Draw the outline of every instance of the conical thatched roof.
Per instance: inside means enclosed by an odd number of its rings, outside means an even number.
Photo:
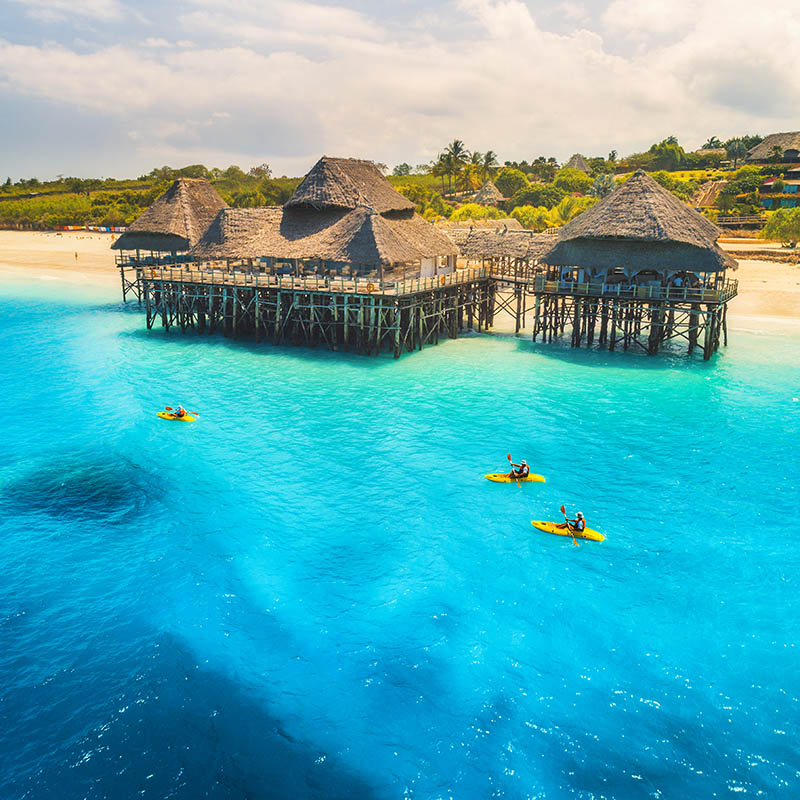
[[[563,166],[566,168],[576,169],[589,174],[591,173],[591,168],[584,156],[578,153],[572,155],[568,162]]]
[[[186,251],[196,244],[214,219],[219,210],[228,206],[210,183],[203,179],[179,178],[149,207],[129,226],[128,230],[111,245],[114,250],[146,250],[162,252]]]
[[[364,160],[323,156],[305,177],[289,201],[285,204],[286,208],[306,206],[317,209],[354,209],[360,206],[369,207],[381,214],[413,210],[414,204],[394,189],[377,168],[373,162]]]
[[[253,258],[269,257],[279,259],[317,259],[361,265],[371,265],[419,262],[423,258],[458,254],[458,250],[448,237],[415,213],[386,217],[367,207],[361,206],[352,210],[336,209],[321,211],[305,208],[226,209],[221,211],[192,253],[196,259]]]
[[[684,269],[694,271],[717,271],[736,266],[736,262],[724,253],[715,243],[721,232],[710,221],[675,197],[640,169],[627,181],[605,198],[581,214],[561,230],[558,243],[543,259],[551,265],[588,267],[597,269],[623,267],[661,271]]]
[[[506,199],[491,180],[487,180],[475,196],[473,200],[477,204],[494,206]]]

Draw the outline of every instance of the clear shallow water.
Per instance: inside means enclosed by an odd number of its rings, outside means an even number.
[[[0,753],[5,797],[487,798],[792,797],[798,796],[800,545],[792,531],[800,497],[796,444],[800,426],[797,338],[738,334],[715,362],[579,351],[493,337],[465,337],[396,362],[143,331],[143,318],[104,298],[53,303],[54,289],[4,288],[0,336],[0,411],[4,422],[0,455]],[[562,501],[609,537],[599,546],[536,533],[529,519],[558,519]],[[482,473],[503,468],[509,451],[549,477],[546,485],[502,486],[483,481]],[[162,423],[153,413],[176,400],[203,414],[195,425]]]

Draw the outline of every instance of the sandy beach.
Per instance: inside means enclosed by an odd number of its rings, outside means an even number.
[[[29,276],[31,281],[62,281],[68,283],[88,286],[120,286],[119,272],[115,269],[115,253],[110,247],[115,235],[89,232],[34,232],[1,230],[0,235],[0,280],[10,279],[19,280]]]
[[[34,232],[0,231],[0,279],[23,279],[28,275],[32,281],[58,281],[87,286],[107,286],[119,290],[119,276],[114,264],[114,252],[110,248],[114,235],[85,232]],[[729,330],[766,330],[800,334],[800,265],[756,260],[739,260],[739,269],[730,275],[739,281],[739,296],[729,304]],[[505,313],[496,316],[494,331],[503,333],[514,332],[513,318]],[[722,243],[724,249],[740,249],[744,246],[740,240]],[[780,247],[777,243],[759,242],[758,248]]]

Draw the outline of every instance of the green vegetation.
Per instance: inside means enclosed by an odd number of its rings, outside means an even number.
[[[779,209],[773,212],[768,212],[766,225],[759,234],[759,238],[781,241],[785,246],[796,247],[800,239],[800,208],[792,209]]]
[[[474,203],[467,203],[454,210],[450,217],[450,221],[459,221],[489,219],[497,219],[506,218],[507,214],[500,210],[495,208]]]
[[[578,197],[570,195],[562,198],[558,204],[551,208],[542,206],[536,207],[529,205],[518,206],[511,212],[511,216],[516,219],[526,228],[536,231],[541,232],[551,228],[563,226],[598,201],[596,197]]]
[[[405,161],[396,165],[387,179],[415,204],[417,211],[429,220],[498,218],[511,213],[526,227],[536,230],[561,225],[574,208],[579,211],[592,202],[607,195],[639,167],[645,169],[665,188],[687,202],[705,181],[728,180],[716,203],[718,212],[750,215],[761,212],[758,190],[766,177],[782,177],[784,168],[779,162],[730,170],[730,162],[735,166],[762,137],[748,134],[723,141],[714,135],[705,141],[705,153],[686,152],[673,135],[665,138],[645,151],[621,159],[615,149],[606,156],[586,156],[591,172],[561,168],[555,158],[541,155],[529,160],[500,164],[495,151],[470,151],[460,139],[452,140],[433,161],[413,167]],[[254,207],[284,204],[293,193],[301,178],[274,177],[268,163],[245,170],[235,164],[223,169],[196,164],[177,169],[163,166],[132,180],[62,177],[45,183],[33,178],[0,184],[0,227],[49,228],[70,225],[123,226],[131,223],[176,177],[203,178],[210,181],[228,204],[235,207]],[[468,201],[487,179],[491,179],[507,200],[497,209],[484,209]],[[378,165],[383,172],[389,172],[385,164]]]
[[[226,169],[208,169],[203,165],[192,165],[179,169],[159,167],[135,180],[60,178],[54,181],[42,182],[34,178],[12,183],[10,179],[0,186],[0,228],[47,229],[76,225],[117,227],[128,225],[138,216],[178,177],[204,178],[212,182],[226,202],[235,207],[250,207],[281,204],[290,198],[300,179],[272,177],[269,165],[263,164],[244,172],[239,166],[231,166]]]

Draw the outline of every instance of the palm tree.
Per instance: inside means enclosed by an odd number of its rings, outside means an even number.
[[[499,164],[496,153],[489,149],[483,156],[481,164],[481,174],[484,180],[491,177],[492,172]]]
[[[703,144],[701,149],[718,149],[724,146],[717,136],[712,136]]]
[[[442,194],[445,195],[445,185],[444,178],[449,172],[449,164],[446,156],[443,152],[433,164],[431,168],[431,172],[432,176],[441,178],[442,182]]]
[[[777,163],[781,161],[783,157],[783,148],[778,145],[774,145],[770,152],[770,158],[773,162]]]
[[[742,159],[747,154],[747,149],[741,139],[736,138],[730,141],[726,148],[727,158],[733,161],[734,170],[737,167],[738,161]]]
[[[456,139],[445,148],[445,153],[452,157],[455,162],[464,163],[469,159],[469,153],[465,147],[463,141]]]

